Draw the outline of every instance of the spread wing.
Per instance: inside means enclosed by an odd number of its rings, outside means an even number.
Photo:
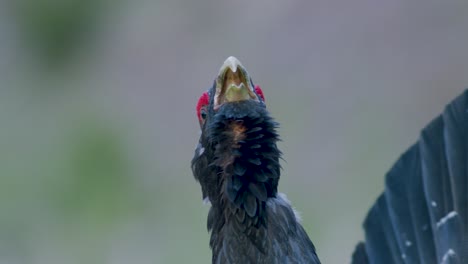
[[[386,184],[384,192],[378,199],[369,212],[364,224],[365,236],[365,242],[358,245],[354,253],[352,263],[468,263],[468,91],[466,91],[446,107],[445,111],[424,129],[418,142],[403,154],[386,176]]]

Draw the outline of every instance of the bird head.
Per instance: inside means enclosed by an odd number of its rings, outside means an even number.
[[[257,102],[259,106],[264,106],[265,99],[260,86],[254,86],[252,81],[247,71],[238,59],[232,56],[226,59],[221,68],[212,88],[202,94],[199,99],[196,107],[196,111],[199,122],[202,129],[208,117],[214,116],[222,106],[226,104],[239,103],[245,101],[250,101]]]
[[[276,131],[277,123],[273,121],[266,108],[264,95],[259,86],[255,86],[248,72],[238,59],[230,56],[222,65],[212,87],[201,95],[196,106],[196,111],[201,130],[201,134],[192,163],[192,170],[195,177],[200,183],[204,198],[208,198],[213,205],[228,211],[227,215],[239,215],[243,220],[247,216],[259,223],[267,198],[276,194],[279,177],[279,158],[281,154],[276,145],[278,138]]]

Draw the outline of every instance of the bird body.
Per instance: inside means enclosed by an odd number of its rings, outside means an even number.
[[[212,263],[307,263],[316,264],[320,263],[313,244],[307,235],[286,196],[277,192],[280,175],[280,163],[281,154],[276,144],[279,139],[276,129],[278,125],[270,115],[265,105],[265,99],[261,88],[254,85],[248,73],[236,58],[230,56],[223,65],[212,87],[199,98],[196,111],[202,132],[192,162],[192,169],[195,179],[200,183],[204,199],[211,201],[207,227],[211,234]],[[446,264],[450,263],[463,264],[468,263],[468,90],[447,106],[443,114],[435,119],[423,130],[419,141],[403,154],[386,176],[385,190],[370,210],[364,223],[365,241],[358,244],[352,257],[352,264],[435,263]]]
[[[221,68],[220,73],[212,88],[200,98],[196,108],[202,132],[192,163],[193,174],[201,185],[204,198],[208,198],[212,205],[208,217],[208,228],[211,233],[210,245],[213,253],[212,263],[320,263],[316,255],[314,247],[298,220],[289,202],[284,195],[277,192],[280,173],[279,161],[281,154],[276,144],[279,139],[276,129],[278,125],[269,114],[264,103],[263,93],[258,86],[254,86],[247,72],[237,59],[229,57]]]

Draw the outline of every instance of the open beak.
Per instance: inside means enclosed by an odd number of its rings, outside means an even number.
[[[230,102],[235,102],[247,100],[253,100],[260,101],[255,93],[250,81],[250,78],[246,70],[242,65],[239,60],[232,56],[226,59],[221,68],[218,76],[216,80],[216,88],[214,100],[214,110],[218,109],[222,104]]]

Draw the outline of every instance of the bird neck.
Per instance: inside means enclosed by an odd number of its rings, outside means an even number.
[[[218,190],[217,197],[210,197],[217,211],[222,212],[226,221],[235,221],[242,226],[258,226],[265,223],[265,208],[267,199],[276,196],[280,172],[279,160],[281,153],[277,147],[278,136],[276,132],[277,123],[270,117],[265,108],[255,110],[254,114],[243,116],[217,115],[218,120],[213,124],[211,137],[214,148],[214,160],[213,165],[217,167]]]

